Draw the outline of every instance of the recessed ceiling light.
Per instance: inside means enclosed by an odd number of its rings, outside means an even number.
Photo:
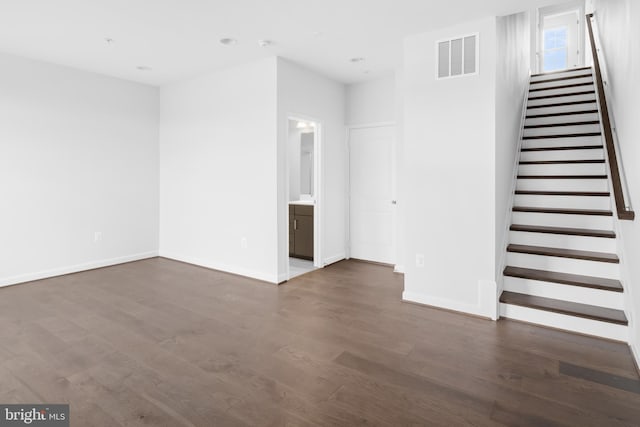
[[[262,40],[258,40],[258,44],[259,46],[264,48],[273,45],[273,42],[269,40],[263,39]]]
[[[233,38],[223,38],[218,41],[221,43],[221,44],[229,46],[231,45],[235,45],[237,42],[237,40]]]
[[[114,46],[115,44],[115,40],[111,38],[105,38],[104,40],[107,45],[110,46]]]
[[[365,61],[365,58],[361,57],[355,57],[350,59],[350,62],[355,63],[360,63]]]
[[[137,70],[142,71],[151,71],[152,69],[152,67],[146,66],[136,66]]]

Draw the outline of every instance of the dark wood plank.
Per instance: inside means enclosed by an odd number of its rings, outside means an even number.
[[[589,133],[584,133],[562,134],[547,135],[531,136],[524,136],[522,140],[533,140],[548,139],[571,138],[578,138],[598,136],[602,134],[599,132],[591,132]]]
[[[517,178],[520,179],[607,179],[607,175],[518,175]]]
[[[499,426],[510,423],[525,426],[549,425],[626,426],[640,418],[640,395],[559,373],[559,362],[565,361],[627,378],[637,378],[627,345],[509,321],[495,322],[402,302],[403,278],[385,266],[346,260],[299,277],[279,286],[161,258],[157,258],[0,289],[0,402],[70,402],[72,425],[108,426],[137,425],[203,426],[344,425],[462,425]]]
[[[567,151],[578,150],[601,149],[605,148],[601,145],[587,145],[585,146],[568,146],[556,147],[558,146],[550,147],[523,148],[521,151],[524,152],[549,151]]]
[[[544,118],[559,117],[564,116],[568,116],[586,114],[596,114],[600,112],[596,109],[593,110],[577,111],[562,112],[547,114],[531,115],[527,115],[525,119]]]
[[[572,88],[576,87],[589,86],[594,85],[593,81],[585,83],[569,84],[561,85],[557,86],[540,88],[532,88],[531,87],[530,92],[536,92],[550,90],[554,90]]]
[[[536,129],[540,128],[559,127],[576,126],[593,125],[597,125],[601,123],[598,121],[583,121],[581,122],[569,122],[553,123],[534,125],[525,125],[524,128],[527,129]]]
[[[572,72],[586,70],[591,70],[591,67],[581,67],[579,68],[574,68],[556,71],[548,72],[533,74],[531,76],[532,78],[551,75],[570,73]]]
[[[627,325],[628,321],[623,311],[588,305],[528,295],[504,291],[501,296],[500,303],[509,304],[536,309],[594,320],[623,325]]]
[[[516,190],[515,195],[533,195],[556,196],[569,196],[592,197],[609,197],[611,193],[607,192],[598,192],[576,191],[544,191],[522,190]]]
[[[588,74],[584,74],[565,77],[561,77],[552,79],[549,79],[534,81],[531,82],[532,85],[537,84],[552,82],[563,81],[579,79],[584,78],[589,78],[594,76],[590,73]]]
[[[606,238],[615,238],[616,236],[615,232],[608,230],[586,229],[577,228],[559,227],[540,226],[516,224],[512,224],[510,227],[511,231],[525,232],[549,234],[566,235],[589,237]]]
[[[566,375],[592,382],[594,382],[630,392],[640,394],[640,380],[636,380],[597,370],[561,361],[560,364],[560,372],[562,375]]]
[[[593,91],[584,91],[572,93],[566,93],[550,95],[531,97],[533,96],[529,96],[528,100],[530,101],[542,99],[563,98],[563,97],[576,96],[588,95],[595,94],[595,90],[591,90]]]
[[[552,214],[580,215],[605,216],[613,216],[613,212],[606,210],[580,209],[555,208],[541,207],[533,207],[515,206],[511,209],[515,212],[545,213]]]
[[[590,104],[596,104],[596,100],[586,100],[582,101],[562,102],[550,104],[536,105],[527,105],[527,110],[545,108],[555,107],[570,106]]]
[[[620,281],[612,279],[555,272],[524,268],[519,267],[507,266],[503,273],[506,276],[525,279],[562,284],[610,291],[617,292],[623,292],[623,288]]]
[[[520,161],[519,164],[522,165],[547,165],[570,164],[604,164],[606,160],[602,159],[586,159],[584,160],[559,160],[537,161]]]
[[[511,244],[506,248],[508,252],[528,254],[564,258],[576,259],[609,263],[619,263],[619,259],[616,254],[600,252],[576,250],[571,249],[555,248],[525,245]]]

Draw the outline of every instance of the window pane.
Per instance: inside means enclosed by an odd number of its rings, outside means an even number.
[[[564,49],[557,49],[546,51],[544,53],[544,72],[566,69],[567,67],[567,59],[568,53],[566,48]]]
[[[462,75],[462,39],[456,39],[451,41],[451,75],[453,76]]]
[[[476,73],[476,36],[471,36],[464,39],[464,73],[467,74]]]
[[[439,47],[438,70],[438,77],[440,78],[449,76],[449,41],[439,43]]]

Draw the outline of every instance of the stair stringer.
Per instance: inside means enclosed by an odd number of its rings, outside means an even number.
[[[510,232],[509,228],[511,226],[513,214],[513,206],[514,206],[518,172],[525,128],[525,124],[527,115],[527,105],[531,82],[531,72],[529,72],[529,77],[524,88],[520,128],[514,160],[512,175],[512,187],[510,192],[503,223],[504,227],[503,234],[503,240],[501,243],[500,259],[497,264],[497,268],[495,273],[497,288],[496,303],[499,320],[500,314],[500,303],[499,299],[504,289],[504,277],[502,273],[506,267],[507,263],[507,248],[509,244]]]

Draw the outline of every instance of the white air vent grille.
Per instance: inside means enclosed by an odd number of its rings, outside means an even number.
[[[436,42],[437,56],[437,79],[474,75],[478,73],[478,61],[479,35],[477,34],[466,35]]]

